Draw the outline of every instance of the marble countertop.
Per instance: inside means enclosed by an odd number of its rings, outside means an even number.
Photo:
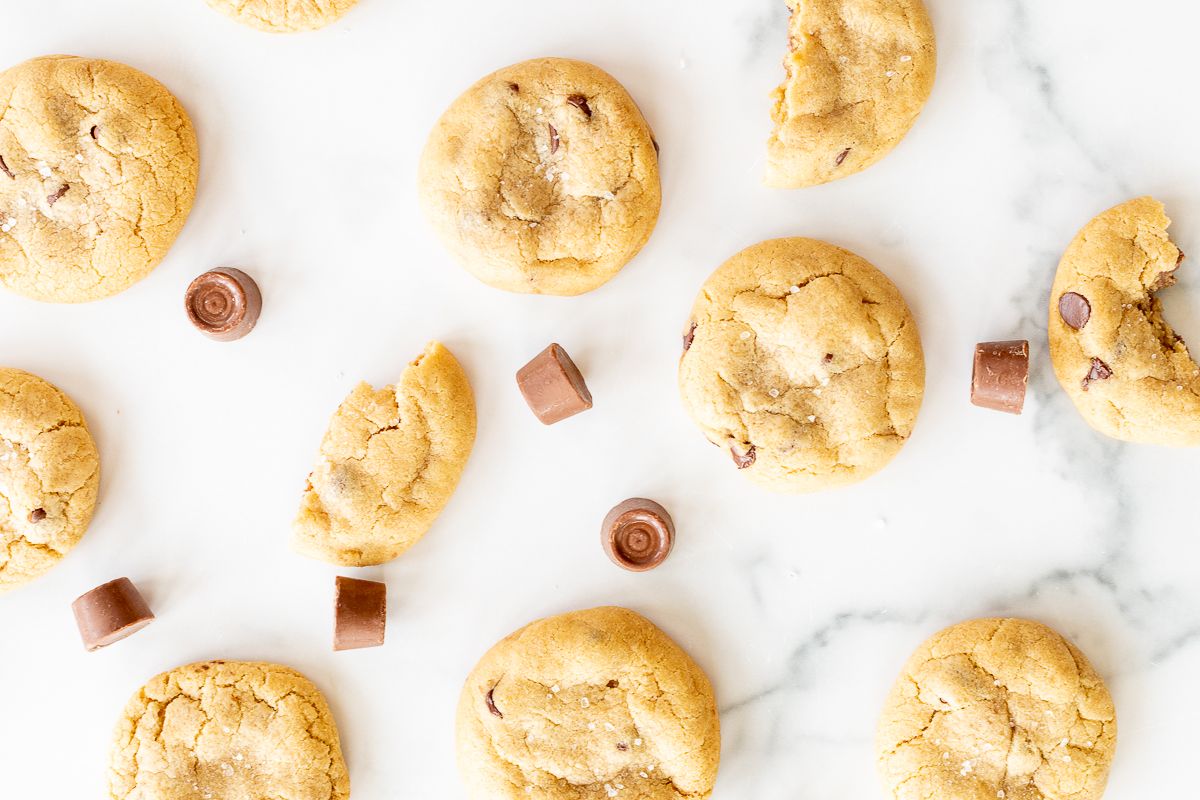
[[[1195,148],[1194,33],[1200,10],[1174,0],[982,0],[927,0],[939,34],[940,70],[932,101],[908,139],[878,167],[834,185],[789,193],[760,188],[771,91],[781,78],[787,12],[781,0],[522,0],[518,3],[365,0],[333,28],[277,38],[234,25],[197,0],[45,0],[6,7],[0,64],[55,51],[119,59],[155,75],[178,95],[195,120],[203,157],[197,206],[171,255],[146,281],[110,300],[78,307],[41,305],[0,293],[0,360],[59,383],[82,405],[103,454],[102,499],[92,528],[72,555],[39,582],[0,598],[0,784],[9,798],[101,796],[111,729],[126,699],[152,674],[193,660],[222,657],[280,661],[304,671],[327,693],[340,727],[356,798],[463,798],[453,764],[453,710],[464,675],[492,642],[535,617],[596,604],[625,604],[649,616],[688,649],[714,680],[722,712],[723,753],[716,798],[881,799],[871,748],[876,713],[902,661],[938,627],[978,614],[1032,615],[1072,637],[1111,684],[1121,735],[1107,798],[1177,797],[1189,786],[1200,685],[1200,542],[1195,525],[1200,453],[1120,445],[1091,432],[1054,381],[1045,349],[1044,306],[1057,260],[1076,230],[1101,209],[1146,192],[1166,201],[1182,249],[1200,253],[1200,159]],[[924,406],[913,438],[887,471],[851,489],[804,497],[771,496],[740,479],[687,420],[674,387],[680,328],[703,278],[737,249],[779,234],[821,237],[868,257],[899,285],[918,319],[929,367]],[[494,67],[547,53],[591,60],[619,77],[643,108],[662,145],[664,207],[657,231],[642,255],[604,288],[574,300],[513,296],[484,287],[451,262],[418,215],[414,187],[417,156],[432,122],[458,92]],[[334,568],[290,553],[287,530],[328,416],[358,379],[387,383],[435,336],[463,360],[479,398],[479,440],[458,492],[432,532],[404,558],[359,574],[388,581],[391,600],[387,647],[335,655],[329,647]],[[215,265],[239,265],[257,276],[267,301],[260,327],[239,344],[213,344],[190,329],[181,302],[190,278]],[[610,505],[633,494],[655,497],[673,510],[680,534],[672,559],[651,574],[626,574],[607,562],[598,544],[598,524]],[[552,339],[575,355],[597,399],[593,412],[545,429],[524,407],[511,375]],[[123,574],[142,586],[160,619],[143,633],[93,655],[81,648],[68,605],[81,591]],[[966,400],[974,342],[1029,337],[1035,364],[1027,413],[1017,418],[976,409]],[[1180,333],[1200,342],[1200,267],[1186,267],[1163,299]]]

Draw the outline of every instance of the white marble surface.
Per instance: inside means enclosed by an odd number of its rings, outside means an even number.
[[[1140,192],[1166,200],[1182,248],[1200,253],[1200,157],[1196,150],[1194,35],[1200,10],[1178,0],[928,0],[939,33],[940,72],[933,100],[911,136],[882,164],[843,183],[789,194],[759,188],[770,92],[780,78],[786,14],[781,0],[522,0],[518,2],[365,0],[338,25],[318,33],[278,39],[232,24],[197,0],[14,0],[5,4],[0,63],[57,51],[120,59],[156,75],[178,94],[197,122],[203,171],[196,208],[174,251],[150,278],[115,299],[80,307],[49,307],[0,293],[0,361],[51,378],[78,399],[94,429],[103,457],[102,505],[82,545],[44,580],[0,599],[0,794],[9,798],[102,796],[109,732],[127,697],[151,674],[192,660],[220,657],[277,660],[304,670],[328,695],[340,725],[356,798],[462,798],[453,764],[453,709],[463,676],[491,642],[537,616],[606,602],[630,605],[662,625],[704,665],[717,687],[725,736],[717,798],[840,800],[882,797],[871,760],[874,717],[900,663],[928,632],[980,613],[1034,615],[1073,636],[1109,681],[1118,703],[1120,742],[1108,798],[1182,797],[1189,788],[1200,687],[1200,541],[1195,533],[1200,453],[1118,445],[1090,432],[1055,385],[1045,353],[1044,304],[1059,253],[1091,215]],[[812,497],[768,496],[742,480],[685,418],[674,387],[679,332],[701,280],[729,254],[760,239],[791,233],[825,238],[867,256],[899,284],[919,320],[930,373],[917,433],[889,470],[856,488]],[[413,189],[417,155],[432,121],[460,90],[496,66],[545,53],[590,59],[620,77],[646,112],[663,147],[664,210],[647,250],[607,287],[576,299],[518,298],[482,286],[449,261],[418,217]],[[458,493],[432,533],[400,561],[362,573],[390,584],[390,639],[386,648],[334,655],[328,645],[333,569],[289,553],[287,528],[328,415],[357,379],[389,382],[430,337],[443,338],[465,363],[479,396],[479,441]],[[240,344],[212,344],[189,328],[180,303],[190,277],[217,264],[238,264],[259,277],[267,302],[260,328]],[[598,547],[597,524],[610,505],[634,493],[658,498],[673,510],[681,534],[670,562],[650,575],[625,574],[608,564]],[[553,338],[575,354],[597,397],[596,410],[548,430],[533,420],[513,386],[512,372]],[[122,574],[140,583],[160,618],[150,629],[103,652],[84,654],[67,605],[82,590]],[[1018,419],[973,408],[966,399],[973,342],[1021,336],[1035,341],[1035,372],[1028,412]],[[1184,335],[1200,340],[1200,267],[1165,294],[1170,315]]]

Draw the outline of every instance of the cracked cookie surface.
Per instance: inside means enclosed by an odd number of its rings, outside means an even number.
[[[337,20],[354,6],[358,0],[207,0],[208,4],[238,22],[267,32],[284,33],[301,32],[319,29]]]
[[[37,578],[60,561],[81,539],[92,517],[97,498],[99,481],[99,455],[80,410],[64,393],[39,377],[17,369],[0,368],[0,594]]]
[[[191,122],[176,98],[156,80],[126,65],[110,61],[69,56],[46,56],[22,63],[0,74],[0,283],[15,292],[40,301],[70,303],[91,301],[117,294],[148,275],[166,255],[190,213],[198,178],[198,149]]]
[[[769,139],[766,184],[776,188],[797,188],[821,184],[857,173],[884,158],[911,129],[932,91],[936,70],[936,47],[932,24],[921,0],[787,0],[792,13],[789,29],[789,51],[784,60],[786,79],[775,91],[772,117],[776,127]]]
[[[303,675],[287,667],[267,663],[212,661],[186,665],[154,677],[130,699],[117,726],[109,763],[109,795],[112,800],[258,800],[283,797],[289,800],[345,800],[350,794],[349,779],[340,748],[338,732],[324,696]]]
[[[445,347],[434,341],[404,372],[397,384],[376,390],[364,382],[354,389],[335,413],[320,448],[320,453],[293,526],[295,550],[305,555],[341,565],[362,566],[382,563],[398,557],[426,533],[453,493],[471,451],[477,427],[473,393],[461,365]]]
[[[514,632],[489,650],[470,674],[462,691],[457,716],[457,760],[470,797],[485,800],[606,800],[613,797],[647,800],[701,799],[711,797],[720,755],[719,721],[712,689],[707,677],[683,650],[645,618],[624,608],[603,607],[546,618]]]
[[[716,270],[703,286],[686,328],[679,372],[680,388],[685,407],[709,440],[724,449],[738,469],[763,487],[780,492],[811,492],[859,481],[884,468],[911,435],[923,396],[924,362],[917,326],[897,288],[871,264],[846,250],[813,239],[794,238],[766,241],[742,251]]]
[[[1036,622],[1016,619],[980,619],[949,627],[926,641],[908,661],[887,700],[878,726],[877,757],[881,775],[894,800],[1097,800],[1103,793],[1116,744],[1115,712],[1110,693],[1081,652],[1054,631]]]
[[[655,225],[661,202],[657,152],[652,133],[633,99],[613,77],[591,64],[566,59],[544,58],[512,65],[482,79],[457,99],[435,125],[420,160],[419,191],[426,216],[446,247],[473,274],[488,285],[514,292],[574,296],[595,289],[616,275],[647,242]]]
[[[1049,313],[1049,343],[1055,374],[1083,417],[1094,429],[1113,438],[1133,442],[1173,446],[1200,446],[1200,369],[1185,344],[1163,317],[1163,306],[1154,292],[1173,284],[1184,254],[1168,238],[1169,220],[1161,203],[1148,196],[1114,207],[1092,220],[1075,238],[1060,262],[1051,294]]]

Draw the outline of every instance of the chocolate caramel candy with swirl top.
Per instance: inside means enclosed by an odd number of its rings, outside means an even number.
[[[654,501],[643,498],[632,498],[617,505],[605,516],[601,533],[604,550],[614,563],[629,571],[642,572],[651,570],[663,563],[672,550],[675,532],[671,516],[664,507]]]
[[[242,338],[253,329],[260,315],[262,303],[261,293],[256,283],[249,275],[235,268],[220,268],[202,274],[192,281],[186,293],[185,304],[189,319],[194,326],[208,337],[218,341],[232,341]]]

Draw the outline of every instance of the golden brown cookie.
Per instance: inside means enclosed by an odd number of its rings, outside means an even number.
[[[1058,379],[1086,421],[1099,432],[1124,441],[1173,446],[1200,446],[1200,368],[1190,355],[1187,346],[1164,319],[1162,304],[1154,293],[1176,282],[1174,275],[1183,260],[1183,254],[1171,241],[1167,232],[1170,222],[1161,203],[1145,196],[1108,210],[1090,222],[1075,238],[1060,263],[1050,298],[1049,339],[1052,361]]]
[[[715,271],[701,290],[686,328],[678,378],[685,407],[702,431],[747,477],[766,488],[781,492],[810,492],[861,481],[884,467],[898,452],[912,432],[924,393],[924,360],[916,325],[897,287],[868,262],[841,248],[812,239],[793,238],[767,241],[740,252]]]
[[[487,652],[468,678],[459,703],[457,723],[458,765],[472,800],[606,800],[610,798],[638,798],[642,800],[702,800],[711,796],[720,756],[719,722],[711,684],[697,665],[656,626],[630,610],[606,606],[543,619],[514,632]]]
[[[373,565],[392,560],[416,543],[428,530],[454,492],[473,445],[476,426],[474,398],[468,379],[455,357],[440,343],[433,342],[404,372],[396,385],[376,390],[364,382],[354,389],[332,418],[293,527],[295,550],[305,555],[345,566]]]
[[[420,162],[420,196],[427,218],[451,253],[482,282],[507,291],[574,296],[591,290],[611,279],[644,246],[655,226],[661,201],[656,144],[644,117],[625,89],[611,76],[589,63],[557,58],[542,58],[509,66],[480,80],[453,103],[432,130]]]
[[[981,619],[955,625],[926,640],[908,661],[885,704],[877,735],[878,766],[890,797],[899,800],[1097,800],[1103,793],[1116,744],[1115,712],[1109,692],[1081,652],[1054,631],[1036,622],[1016,619]]]
[[[338,732],[325,699],[314,685],[293,669],[273,664],[230,661],[212,661],[186,665],[154,677],[131,698],[117,726],[109,766],[109,797],[113,800],[264,800],[271,797],[292,800],[344,800],[350,796],[349,778],[340,748]]]
[[[289,33],[316,30],[334,22],[356,5],[357,0],[207,0],[208,4],[238,22],[267,32],[278,33]]]
[[[768,143],[766,185],[778,188],[798,188],[825,183],[857,173],[884,158],[911,129],[932,91],[936,70],[936,47],[932,25],[922,0],[787,0],[792,15],[789,30],[789,51],[783,62],[788,76],[774,94],[774,131]]]
[[[99,481],[99,454],[80,410],[67,396],[51,384],[25,371],[0,367],[0,593],[27,583],[50,569],[77,544],[90,523],[97,498]]]
[[[164,257],[187,219],[195,194],[198,175],[198,149],[191,122],[175,97],[156,80],[130,67],[111,61],[65,56],[45,56],[22,63],[0,74],[0,284],[24,296],[43,301],[69,303],[97,300],[118,293],[147,276]]]

